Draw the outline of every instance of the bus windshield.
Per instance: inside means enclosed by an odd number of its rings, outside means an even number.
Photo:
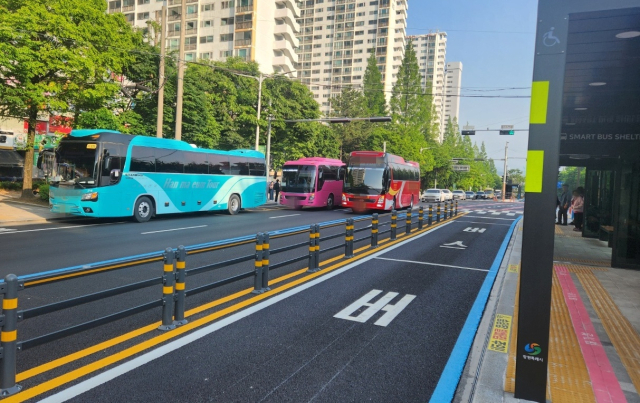
[[[344,188],[345,193],[359,194],[378,195],[383,193],[384,185],[384,175],[385,169],[382,167],[357,167],[349,166],[347,169],[347,174],[345,179]]]
[[[84,186],[97,186],[96,155],[98,150],[97,143],[77,142],[61,142],[56,153],[57,171],[61,183],[72,184],[78,184]]]
[[[283,170],[282,191],[292,193],[311,193],[315,191],[316,171],[317,173],[316,166],[306,165],[284,165]]]

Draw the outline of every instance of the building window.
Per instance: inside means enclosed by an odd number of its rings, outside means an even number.
[[[234,17],[231,17],[227,18],[222,18],[221,20],[221,24],[222,26],[233,25],[234,23]]]
[[[232,0],[230,1],[222,1],[221,8],[224,9],[233,8],[234,6],[234,1]]]
[[[200,42],[201,44],[206,43],[211,43],[215,40],[214,39],[213,35],[208,35],[210,36],[204,36],[200,37]]]
[[[201,5],[201,11],[213,11],[214,9],[214,4],[205,4]]]
[[[139,20],[145,20],[149,19],[149,12],[144,12],[142,13],[138,13],[137,18]]]
[[[233,33],[228,33],[226,34],[221,34],[220,37],[220,41],[223,42],[233,41]]]

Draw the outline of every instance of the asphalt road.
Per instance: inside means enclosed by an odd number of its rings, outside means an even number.
[[[0,252],[3,257],[1,276],[11,273],[22,275],[86,264],[163,250],[168,247],[193,245],[269,231],[352,217],[350,210],[337,209],[330,211],[319,209],[298,211],[285,209],[257,209],[244,211],[235,217],[221,213],[210,213],[160,216],[144,224],[135,223],[131,220],[83,220],[19,226],[7,226],[0,234]],[[522,210],[522,203],[496,203],[489,201],[464,201],[459,203],[459,210],[470,209],[499,210],[507,208]]]
[[[344,402],[351,401],[427,401],[433,392],[473,303],[511,223],[520,216],[521,204],[474,202],[461,202],[460,210],[469,210],[469,214],[392,250],[386,250],[366,261],[342,268],[242,310],[235,314],[201,327],[184,337],[164,345],[151,353],[138,355],[135,360],[117,364],[108,371],[83,378],[62,395],[53,395],[52,399],[73,398],[78,402],[127,402],[292,401]],[[216,216],[158,220],[158,228],[183,225],[185,220],[230,218],[237,225],[241,221],[246,229],[255,229],[258,214],[261,222],[296,211],[245,213],[237,217]],[[291,226],[311,222],[345,217],[345,212],[303,211],[301,215],[283,219]],[[365,295],[370,295],[369,304],[378,305],[368,320],[353,320],[367,310],[370,305],[357,304],[353,313],[344,310]],[[98,228],[126,235],[125,228],[139,228],[138,224],[110,224]],[[33,364],[55,354],[42,348],[32,358]],[[406,298],[411,299],[389,320],[382,320],[394,307],[401,307]],[[204,241],[191,233],[185,233],[196,244]],[[145,238],[136,230],[130,239]],[[89,233],[98,232],[95,227],[87,227]],[[177,240],[174,234],[162,240]],[[109,381],[109,374],[118,375]]]

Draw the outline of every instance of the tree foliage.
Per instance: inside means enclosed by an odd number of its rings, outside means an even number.
[[[107,3],[101,0],[0,0],[0,117],[27,117],[28,131],[24,168],[23,197],[31,194],[35,131],[38,114],[78,112],[81,108],[98,109],[102,107],[120,91],[120,83],[115,79],[115,75],[122,73],[132,60],[131,52],[138,37],[121,14],[106,14]]]

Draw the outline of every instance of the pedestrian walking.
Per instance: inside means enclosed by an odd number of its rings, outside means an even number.
[[[583,224],[584,218],[584,197],[582,187],[578,187],[573,193],[574,195],[572,207],[573,207],[574,219],[573,223],[575,228],[574,227],[573,231],[582,231]]]
[[[567,213],[569,208],[571,204],[571,194],[569,191],[569,187],[566,183],[562,185],[562,192],[558,199],[558,213],[556,225],[562,225],[567,226]]]
[[[279,179],[276,179],[275,183],[273,188],[275,192],[275,202],[278,203],[278,200],[281,187]]]
[[[269,196],[269,200],[274,200],[274,181],[272,181],[269,183],[268,190]]]

